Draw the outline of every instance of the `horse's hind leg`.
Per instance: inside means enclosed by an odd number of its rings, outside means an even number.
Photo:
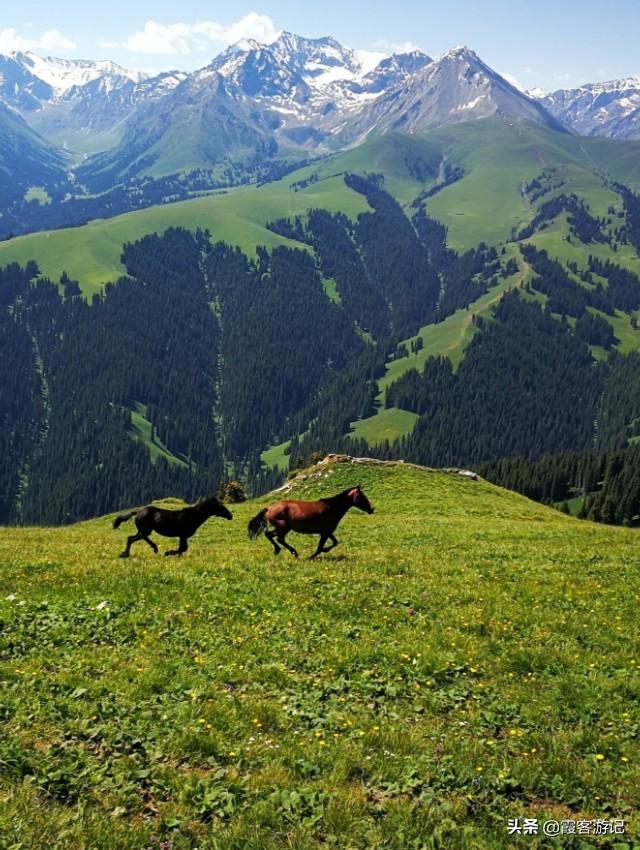
[[[154,541],[150,539],[149,535],[142,538],[145,542],[149,543],[148,544],[157,555],[158,552],[158,548]]]
[[[139,533],[128,538],[126,551],[122,553],[121,557],[125,557],[128,556],[130,545],[140,539],[145,541],[152,549],[156,553],[159,551],[154,541],[151,540],[149,536],[153,530],[149,523],[145,521],[144,517],[136,518],[135,522]]]
[[[275,530],[265,531],[265,535],[274,547],[274,554],[277,555],[280,553],[281,549],[276,542],[274,538],[275,538],[276,534]]]
[[[133,543],[141,539],[145,539],[142,533],[140,532],[132,535],[127,538],[127,543],[124,551],[120,555],[119,557],[124,558],[129,557],[131,547]]]
[[[282,533],[277,533],[277,539],[279,544],[285,548],[296,558],[298,557],[298,553],[296,549],[286,542],[285,536],[287,532]]]

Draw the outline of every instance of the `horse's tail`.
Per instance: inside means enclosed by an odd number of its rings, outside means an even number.
[[[249,539],[254,539],[262,533],[268,527],[268,523],[266,519],[267,508],[263,508],[254,518],[252,518],[248,524],[248,535]]]
[[[114,520],[113,524],[113,528],[116,529],[124,522],[128,521],[132,517],[138,512],[138,509],[135,509],[127,513],[120,515]]]

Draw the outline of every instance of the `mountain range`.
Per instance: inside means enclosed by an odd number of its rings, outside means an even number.
[[[370,137],[396,131],[407,133],[493,116],[532,121],[548,127],[589,135],[629,138],[640,137],[640,79],[590,85],[570,91],[523,93],[465,47],[455,48],[434,59],[417,50],[385,56],[346,48],[330,37],[311,39],[285,32],[270,45],[244,39],[225,50],[208,65],[191,73],[175,71],[154,75],[125,69],[112,62],[42,58],[26,51],[0,57],[0,101],[14,116],[12,136],[21,135],[45,171],[54,162],[48,181],[38,174],[38,183],[59,180],[58,166],[64,159],[73,178],[94,191],[142,177],[156,177],[208,168],[217,184],[241,182],[256,172],[256,165],[275,161],[278,167],[353,147]],[[16,167],[3,151],[0,166],[12,176]]]
[[[166,491],[197,495],[232,473],[255,490],[275,484],[282,469],[324,449],[407,458],[431,465],[499,464],[509,457],[544,463],[550,452],[625,452],[640,434],[640,141],[601,137],[616,134],[615,121],[594,120],[605,106],[626,116],[625,134],[633,134],[632,83],[582,90],[569,119],[545,92],[522,93],[465,46],[433,59],[417,51],[384,56],[347,49],[331,38],[307,39],[284,33],[270,45],[240,41],[197,72],[148,76],[105,63],[69,62],[17,54],[2,61],[0,116],[0,332],[4,367],[0,379],[0,446],[5,462],[0,479],[0,520],[63,522]],[[588,492],[583,473],[562,461],[572,478],[557,499]],[[632,520],[636,501],[606,515]],[[503,471],[517,487],[522,468],[515,463]]]
[[[602,136],[613,138],[636,139],[640,138],[640,77],[630,77],[624,79],[584,85],[579,88],[539,94],[539,101],[547,110],[573,131],[581,135]]]

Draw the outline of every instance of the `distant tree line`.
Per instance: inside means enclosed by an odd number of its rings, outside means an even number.
[[[621,449],[597,454],[592,452],[547,455],[537,460],[520,457],[501,459],[492,464],[478,466],[476,471],[492,482],[516,491],[532,499],[558,507],[569,513],[569,502],[576,499],[577,505],[573,512],[579,517],[611,524],[640,525],[640,444]]]
[[[474,335],[457,370],[444,358],[429,358],[422,370],[410,369],[387,388],[383,404],[416,413],[416,426],[402,441],[371,447],[349,434],[352,422],[375,413],[378,382],[390,357],[408,356],[407,341],[425,324],[442,321],[518,270],[518,262],[483,244],[461,254],[446,247],[446,228],[430,217],[424,198],[412,208],[411,219],[385,190],[380,175],[345,175],[348,186],[365,197],[370,208],[355,221],[317,208],[304,217],[274,221],[271,228],[301,244],[300,248],[258,248],[253,258],[199,230],[195,235],[175,228],[124,246],[122,258],[128,274],[88,301],[67,274],[56,284],[39,276],[35,264],[7,266],[0,275],[0,449],[5,460],[0,473],[0,521],[65,522],[171,493],[188,498],[216,490],[224,480],[239,479],[252,493],[276,485],[281,473],[263,468],[259,452],[273,444],[289,441],[293,466],[322,451],[343,451],[404,458],[431,465],[478,466],[517,456],[536,462],[548,454],[625,451],[640,429],[640,358],[615,354],[595,363],[589,346],[613,347],[615,340],[607,315],[640,308],[640,280],[629,271],[591,256],[587,270],[567,269],[531,245],[521,249],[534,274],[527,291],[508,290],[488,318],[474,317]],[[147,438],[135,428],[143,410]]]
[[[215,381],[217,325],[198,274],[199,245],[204,238],[172,230],[161,239],[153,236],[125,248],[123,257],[131,276],[106,287],[104,293],[87,303],[68,282],[64,292],[46,279],[30,282],[36,269],[32,264],[24,273],[15,265],[4,270],[2,319],[21,347],[4,348],[0,401],[3,422],[13,424],[8,434],[3,428],[5,497],[2,521],[63,522],[149,499],[152,495],[175,492],[188,498],[215,489],[224,472],[212,412],[215,402]],[[151,462],[148,448],[132,438],[131,412],[136,402],[145,403],[155,436],[183,463]],[[17,372],[22,377],[16,389],[8,378]]]
[[[574,194],[567,195],[563,193],[541,204],[532,221],[521,230],[517,238],[521,240],[529,238],[546,223],[554,219],[563,212],[568,212],[568,222],[571,232],[582,242],[586,244],[594,242],[608,242],[609,240],[603,229],[606,221],[593,217],[582,200]]]

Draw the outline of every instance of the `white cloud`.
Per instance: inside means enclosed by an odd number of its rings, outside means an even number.
[[[195,50],[202,51],[213,45],[229,45],[247,37],[263,43],[272,42],[280,35],[272,20],[268,16],[252,12],[230,24],[224,24],[214,21],[197,21],[190,24],[182,22],[171,24],[162,24],[152,20],[147,21],[143,30],[133,34],[121,45],[132,53],[163,55],[186,55]]]
[[[381,37],[375,41],[372,46],[378,50],[384,51],[387,55],[390,53],[408,53],[416,51],[421,51],[421,48],[411,41],[397,42],[390,41]]]
[[[499,74],[513,86],[519,90],[524,91],[523,87],[516,76],[507,72],[499,71]]]
[[[12,51],[43,50],[70,50],[76,47],[75,43],[70,39],[65,36],[57,29],[52,29],[45,31],[37,38],[26,38],[18,34],[14,28],[8,28],[4,29],[0,29],[0,53],[8,53]]]

